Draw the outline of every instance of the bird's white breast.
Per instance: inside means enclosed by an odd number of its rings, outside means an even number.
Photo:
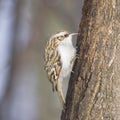
[[[74,57],[75,57],[76,51],[76,50],[72,44],[72,37],[67,37],[69,38],[66,38],[62,41],[60,43],[58,47],[58,51],[61,57],[62,68],[61,71],[62,76],[65,77],[69,75],[72,69],[72,65],[71,62]]]

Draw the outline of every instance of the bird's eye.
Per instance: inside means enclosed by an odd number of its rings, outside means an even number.
[[[68,37],[69,35],[70,34],[65,34],[64,37]]]

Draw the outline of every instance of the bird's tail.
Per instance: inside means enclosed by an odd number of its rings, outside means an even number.
[[[60,101],[63,107],[64,107],[65,101],[63,94],[62,87],[60,83],[58,81],[56,88],[57,93]]]

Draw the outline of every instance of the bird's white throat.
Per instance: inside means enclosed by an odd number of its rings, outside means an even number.
[[[72,37],[70,34],[70,36],[66,38],[62,41],[59,43],[58,47],[58,51],[61,57],[61,61],[62,65],[61,73],[63,77],[67,77],[69,75],[72,70],[72,66],[71,62],[74,57],[75,57],[76,51],[75,47],[72,45]]]

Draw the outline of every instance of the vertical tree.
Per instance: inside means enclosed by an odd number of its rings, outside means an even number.
[[[77,44],[78,48],[77,52],[78,56],[75,63],[73,70],[75,72],[71,74],[66,100],[65,110],[63,111],[61,116],[61,120],[116,120],[120,120],[120,1],[118,0],[85,0],[83,8],[83,16],[81,21],[79,30],[80,36],[78,36]]]

